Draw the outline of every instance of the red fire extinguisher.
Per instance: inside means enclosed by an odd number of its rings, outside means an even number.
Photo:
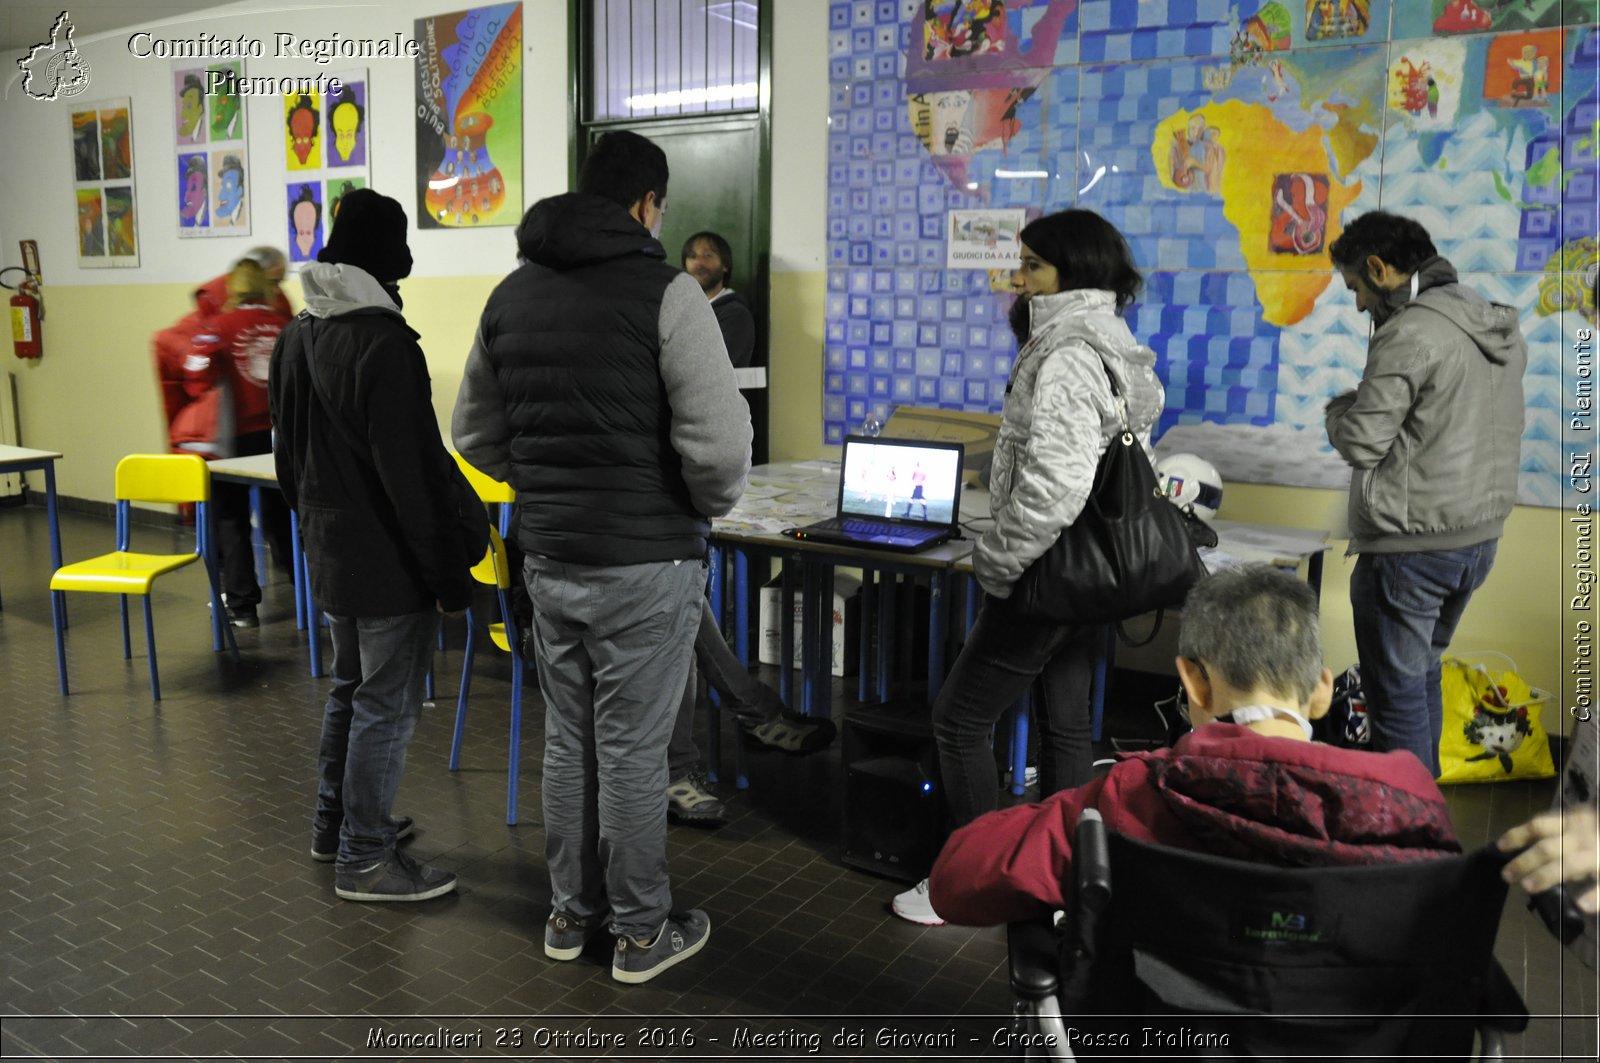
[[[25,266],[0,269],[0,286],[14,291],[9,300],[9,309],[14,353],[18,358],[37,359],[42,356],[42,329],[43,307],[40,292],[40,277],[36,244],[30,240],[21,243]],[[4,282],[3,277],[10,272],[21,272],[25,277],[14,286]]]

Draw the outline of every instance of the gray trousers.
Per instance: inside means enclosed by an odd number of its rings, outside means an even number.
[[[666,862],[666,801],[668,745],[687,676],[707,571],[703,561],[662,562],[623,566],[580,565],[528,555],[523,571],[533,605],[533,647],[546,709],[546,744],[542,789],[553,907],[586,919],[610,907],[613,933],[653,937],[673,906]]]

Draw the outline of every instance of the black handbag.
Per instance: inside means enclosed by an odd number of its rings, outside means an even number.
[[[1116,622],[1181,604],[1189,590],[1206,572],[1196,547],[1216,544],[1215,533],[1190,510],[1181,509],[1162,494],[1149,460],[1129,426],[1126,405],[1114,376],[1104,362],[1122,429],[1102,455],[1086,505],[1073,523],[1064,528],[1054,544],[1022,573],[1009,600],[1021,615],[1054,624],[1092,625]]]

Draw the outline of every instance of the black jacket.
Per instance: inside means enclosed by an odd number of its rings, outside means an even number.
[[[471,591],[470,565],[481,558],[488,523],[480,505],[474,517],[481,530],[475,558],[463,532],[466,484],[440,437],[430,395],[430,379],[417,337],[371,275],[349,265],[314,264],[301,273],[308,309],[284,330],[272,355],[268,389],[277,437],[274,460],[285,499],[298,515],[315,605],[335,615],[373,617],[466,607]],[[320,378],[333,408],[329,410],[315,390],[301,337],[310,329]]]
[[[529,553],[582,564],[623,565],[705,557],[711,517],[725,513],[742,492],[749,459],[749,414],[737,392],[716,323],[702,292],[687,275],[665,262],[661,245],[620,206],[597,196],[570,193],[537,203],[517,233],[524,264],[503,280],[488,299],[458,395],[451,433],[461,454],[486,473],[509,481],[519,493],[519,544]]]

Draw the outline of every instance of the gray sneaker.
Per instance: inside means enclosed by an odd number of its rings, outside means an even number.
[[[365,869],[351,871],[339,870],[336,875],[335,892],[341,899],[371,902],[405,902],[427,900],[453,891],[457,884],[455,873],[439,871],[416,861],[403,852],[395,850],[386,862],[378,862]]]
[[[627,984],[642,984],[701,950],[709,938],[710,926],[709,916],[703,910],[693,909],[686,912],[670,914],[652,941],[645,941],[624,934],[618,937],[612,965],[612,979]]]
[[[699,826],[719,826],[727,821],[727,813],[723,802],[710,792],[709,783],[703,771],[696,769],[681,779],[669,784],[667,790],[669,819],[676,823]]]
[[[553,910],[547,921],[544,939],[544,951],[547,956],[558,961],[570,961],[578,958],[590,940],[606,927],[609,916],[609,911],[603,911],[586,919],[581,919],[563,910]]]

